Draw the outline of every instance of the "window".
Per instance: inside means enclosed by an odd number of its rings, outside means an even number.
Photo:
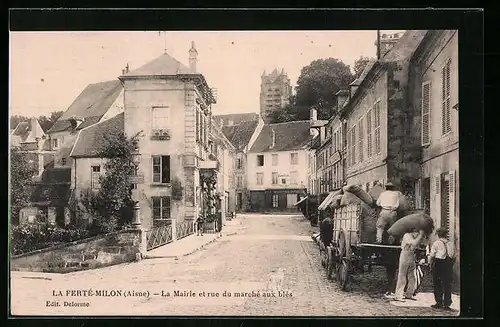
[[[358,123],[358,136],[359,140],[358,147],[359,147],[358,152],[359,156],[359,160],[360,164],[362,162],[364,158],[363,157],[363,144],[364,138],[363,131],[364,133],[363,126],[363,118],[361,118]]]
[[[442,135],[444,135],[451,131],[451,111],[450,82],[450,78],[451,60],[447,60],[447,61],[442,69]]]
[[[277,166],[278,164],[278,154],[272,154],[272,166]]]
[[[159,129],[167,129],[170,125],[170,108],[167,106],[160,106],[156,107],[152,107],[152,120],[153,128],[154,130]]]
[[[237,158],[237,169],[242,169],[242,160],[241,158]]]
[[[448,235],[451,236],[450,233],[451,232],[450,227],[454,223],[455,215],[455,172],[453,171],[441,173],[441,185],[440,189],[441,197],[441,227],[445,228],[448,232]]]
[[[372,111],[371,109],[367,111],[366,118],[366,123],[367,141],[367,158],[371,158],[373,149],[372,146]]]
[[[154,155],[156,156],[152,156],[153,160],[153,183],[170,183],[170,156],[160,156]]]
[[[57,138],[53,139],[52,140],[52,147],[54,148],[58,148],[59,145],[58,140]]]
[[[276,172],[272,172],[272,184],[274,185],[278,184],[278,173]]]
[[[243,181],[242,176],[238,176],[237,179],[237,187],[240,188],[243,186],[242,179]]]
[[[421,117],[422,121],[421,142],[422,145],[428,145],[430,142],[430,107],[431,103],[430,100],[431,86],[430,82],[424,82],[422,85],[422,92]]]
[[[291,171],[290,174],[290,183],[293,184],[297,184],[298,172],[296,171]]]
[[[195,110],[195,124],[196,132],[196,141],[199,142],[200,138],[200,122],[199,111],[197,107]]]
[[[99,189],[100,187],[99,179],[100,179],[101,168],[100,165],[94,165],[96,166],[91,166],[91,188],[94,189]]]
[[[282,184],[286,184],[286,178],[282,178],[281,180]]]
[[[380,101],[379,101],[375,103],[374,108],[374,128],[375,148],[375,154],[379,154],[381,151],[380,121]]]
[[[257,166],[264,166],[264,155],[257,155]]]
[[[257,173],[256,176],[257,181],[257,185],[263,185],[264,174],[262,173]]]
[[[170,219],[170,197],[164,196],[160,197],[152,197],[153,217],[154,220],[161,220]]]
[[[279,204],[279,195],[277,194],[273,194],[272,197],[272,202],[273,208],[278,208]]]
[[[291,164],[293,165],[297,165],[298,163],[298,153],[292,153],[290,154],[291,158]]]
[[[67,158],[63,158],[62,157],[61,162],[62,165],[66,165],[67,163]]]

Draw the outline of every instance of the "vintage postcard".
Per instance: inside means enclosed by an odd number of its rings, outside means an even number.
[[[460,315],[460,228],[459,223],[458,30],[319,30],[269,31],[148,31],[10,32],[10,310],[16,316],[456,316]]]

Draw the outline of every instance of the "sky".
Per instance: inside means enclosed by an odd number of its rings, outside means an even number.
[[[210,86],[217,89],[218,101],[212,108],[213,114],[259,112],[260,76],[265,69],[268,74],[275,68],[284,69],[294,87],[302,68],[315,59],[336,58],[353,67],[355,60],[361,56],[376,57],[376,31],[198,31],[181,32],[176,31],[161,33],[155,31],[57,32],[10,32],[9,108],[11,115],[37,116],[60,110],[65,111],[88,84],[116,79],[128,63],[132,71],[161,55],[165,51],[182,63],[188,66],[188,52],[194,40],[198,53],[197,69],[205,76]],[[401,32],[395,31],[382,31],[382,33]]]

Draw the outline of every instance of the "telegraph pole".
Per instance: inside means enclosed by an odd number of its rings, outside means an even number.
[[[381,56],[380,49],[380,30],[377,30],[377,59],[379,60]]]

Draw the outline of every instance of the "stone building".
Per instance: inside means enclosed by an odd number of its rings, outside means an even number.
[[[256,121],[259,120],[259,115],[258,113],[250,112],[252,113],[230,114],[215,115],[214,114],[213,119],[218,126],[222,127],[229,126],[238,125],[244,122]]]
[[[346,121],[346,165],[345,178],[347,183],[361,185],[365,190],[369,188],[376,182],[384,183],[390,181],[411,199],[414,197],[414,183],[420,176],[420,154],[419,147],[420,131],[414,125],[417,114],[413,108],[407,91],[409,81],[410,63],[413,53],[420,43],[427,31],[413,30],[406,32],[396,44],[379,60],[370,62],[361,75],[357,83],[351,86],[349,99],[345,106],[340,110],[340,118]]]
[[[458,103],[459,99],[458,88],[458,31],[454,30],[428,31],[412,59],[410,86],[410,96],[417,112],[415,128],[420,134],[419,144],[422,152],[421,163],[421,177],[415,182],[416,204],[417,208],[424,208],[435,220],[437,226],[447,228],[449,232],[449,237],[454,243],[456,249],[460,249],[459,208],[459,146]],[[455,267],[455,274],[459,277],[459,255]]]
[[[273,124],[265,124],[258,135],[247,156],[247,187],[249,191],[251,211],[274,211],[297,210],[293,205],[306,195],[308,179],[307,173],[309,153],[309,148],[311,140],[310,130],[310,120]]]
[[[263,120],[258,115],[256,120],[244,121],[238,124],[223,127],[222,130],[227,139],[232,143],[235,148],[235,155],[233,168],[236,192],[235,208],[237,212],[241,212],[249,210],[249,194],[247,184],[247,159],[248,153],[262,129],[264,125]]]
[[[268,121],[267,116],[271,110],[282,107],[289,102],[289,98],[292,94],[292,88],[290,84],[290,80],[283,69],[280,74],[276,68],[269,75],[264,71],[261,77],[260,106],[260,114],[263,120],[266,122]]]

